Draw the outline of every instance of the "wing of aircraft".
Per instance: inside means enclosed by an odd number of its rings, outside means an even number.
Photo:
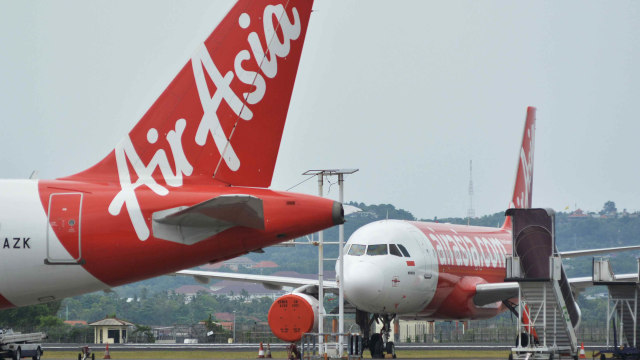
[[[623,247],[600,248],[598,249],[589,249],[569,251],[559,252],[559,255],[563,258],[571,258],[583,256],[595,255],[608,254],[618,252],[628,251],[635,250],[639,250],[640,246],[625,246]]]
[[[518,282],[506,282],[500,283],[480,284],[476,286],[476,294],[473,299],[475,304],[478,306],[482,306],[504,300],[515,298],[518,296]],[[588,276],[589,277],[583,277],[569,278],[569,282],[574,293],[577,294],[590,287],[594,286],[592,277]],[[638,279],[638,274],[620,274],[614,276],[614,281],[630,281]]]
[[[308,286],[318,286],[319,284],[317,279],[309,279],[290,277],[233,273],[192,270],[183,270],[175,273],[177,275],[192,276],[198,281],[202,283],[208,283],[209,279],[232,280],[253,283],[258,283],[263,285],[269,289],[281,289],[284,287],[298,288]],[[337,283],[334,281],[323,281],[323,287],[330,290],[333,289],[337,289]]]
[[[293,288],[292,293],[317,294],[318,280],[290,277],[219,272],[196,270],[183,270],[175,273],[176,275],[191,276],[201,283],[208,283],[210,279],[230,280],[261,284],[269,289],[281,289],[285,287]],[[476,284],[476,293],[473,299],[476,306],[482,306],[518,297],[518,283],[514,282]],[[640,249],[640,246],[626,246],[624,247],[617,247],[571,251],[560,252],[561,257],[568,258],[590,255],[607,254],[624,251]],[[568,279],[574,293],[580,293],[589,287],[594,286],[592,277],[578,277]],[[618,274],[613,276],[614,281],[628,281],[638,279],[638,274]],[[338,292],[338,284],[334,281],[323,281],[323,287],[329,292]]]
[[[514,282],[507,282],[503,283],[478,284],[476,287],[476,294],[474,297],[474,303],[479,306],[483,306],[489,304],[499,301],[510,299],[518,296],[518,284]],[[626,246],[622,247],[616,247],[558,252],[562,258],[571,258],[592,255],[600,255],[640,249],[640,246]],[[568,279],[574,294],[578,294],[588,288],[594,286],[592,277],[577,277]],[[617,275],[612,275],[614,281],[625,281],[638,279],[638,274],[621,274]]]

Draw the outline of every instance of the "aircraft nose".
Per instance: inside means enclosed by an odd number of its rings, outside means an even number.
[[[346,223],[345,222],[343,205],[339,202],[335,202],[334,200],[332,210],[332,218],[334,225],[338,225]]]
[[[383,275],[380,269],[373,264],[365,262],[359,262],[351,266],[349,271],[345,271],[344,286],[345,297],[358,307],[367,308],[364,302],[369,303],[382,295],[383,289]]]

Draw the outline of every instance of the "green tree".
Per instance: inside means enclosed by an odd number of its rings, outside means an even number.
[[[606,201],[602,209],[599,214],[602,215],[613,215],[617,214],[617,209],[614,201]]]
[[[150,326],[136,324],[134,329],[131,334],[131,338],[135,340],[137,342],[141,341],[147,343],[154,343],[155,339],[152,330]]]
[[[55,317],[58,312],[61,305],[61,300],[47,303],[28,306],[9,309],[0,311],[0,325],[4,327],[24,329],[34,329],[40,325],[41,318]]]

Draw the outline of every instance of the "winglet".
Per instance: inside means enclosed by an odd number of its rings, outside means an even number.
[[[536,107],[528,107],[521,147],[519,153],[519,158],[513,195],[509,208],[530,208],[532,203],[532,192],[533,172],[534,150],[536,111]],[[504,229],[512,229],[511,217],[507,217],[502,227]]]

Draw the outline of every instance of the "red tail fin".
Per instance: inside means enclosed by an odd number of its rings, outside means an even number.
[[[513,196],[512,200],[509,206],[511,208],[530,208],[532,203],[532,190],[533,172],[534,150],[536,111],[535,107],[528,107],[521,148],[519,154],[519,159]],[[506,229],[511,229],[511,218],[507,217],[503,226]]]
[[[312,0],[239,0],[205,41],[125,139],[104,159],[92,168],[67,178],[108,182],[127,182],[141,180],[149,186],[162,182],[170,186],[176,186],[195,181],[210,181],[214,178],[225,183],[242,186],[266,187],[270,185],[312,7]]]

